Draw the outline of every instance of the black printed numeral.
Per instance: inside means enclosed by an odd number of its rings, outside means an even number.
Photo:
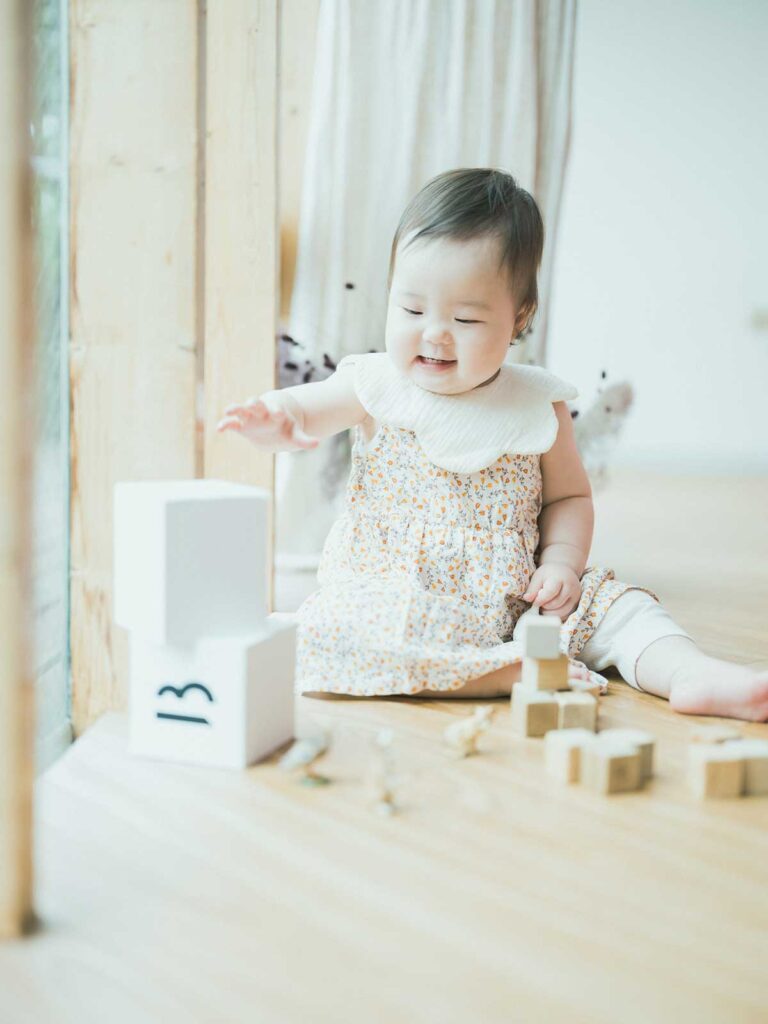
[[[180,688],[167,684],[158,690],[158,698],[167,692],[173,692],[179,699],[183,699],[186,695],[188,691],[196,689],[200,691],[205,695],[209,702],[214,702],[213,696],[206,686],[199,682],[191,682]],[[185,715],[159,711],[155,713],[158,719],[162,719],[180,721],[196,724],[201,724],[210,725],[209,719],[199,716]]]

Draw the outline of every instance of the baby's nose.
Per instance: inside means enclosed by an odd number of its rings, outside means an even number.
[[[448,344],[451,340],[451,335],[449,330],[443,326],[438,325],[429,327],[423,331],[423,335],[424,339],[435,344]]]

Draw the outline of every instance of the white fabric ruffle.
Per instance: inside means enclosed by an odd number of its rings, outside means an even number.
[[[455,473],[472,473],[489,466],[504,454],[540,454],[551,449],[557,435],[558,423],[552,402],[577,398],[578,392],[574,386],[541,367],[528,365],[503,364],[497,377],[488,385],[455,395],[438,394],[421,387],[398,371],[387,353],[348,354],[338,364],[337,369],[353,364],[355,390],[362,405],[376,422],[413,431],[429,460],[441,468]]]

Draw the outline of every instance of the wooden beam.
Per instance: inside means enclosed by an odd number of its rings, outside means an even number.
[[[0,937],[19,935],[32,919],[32,794],[34,775],[34,698],[30,632],[32,623],[30,514],[32,441],[35,416],[31,358],[34,343],[31,226],[31,190],[29,132],[31,83],[30,6],[23,0],[0,2],[0,256],[0,494],[0,622],[3,626],[0,647]]]
[[[303,185],[303,174],[311,110],[319,0],[280,0],[279,145],[280,285],[280,314],[283,321],[288,319],[295,274]]]
[[[204,476],[258,485],[274,492],[274,457],[214,431],[226,405],[276,387],[275,357],[279,307],[279,257],[277,176],[280,0],[229,0],[225,3],[208,3],[206,16],[205,93],[205,355]],[[272,541],[267,562],[272,565]]]
[[[112,493],[116,480],[195,477],[196,473],[196,392],[199,321],[196,303],[198,184],[197,34],[198,6],[195,0],[70,0],[71,91],[71,352],[71,633],[74,729],[77,735],[106,709],[126,706],[126,635],[112,626]]]

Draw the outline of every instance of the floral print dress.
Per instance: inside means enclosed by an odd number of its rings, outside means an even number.
[[[522,647],[512,634],[520,615],[531,606],[522,599],[534,570],[542,492],[539,456],[555,442],[558,421],[551,402],[576,396],[574,388],[540,367],[504,365],[493,383],[460,395],[439,395],[419,387],[397,371],[386,353],[344,357],[336,371],[354,372],[356,393],[375,424],[376,434],[366,442],[362,425],[356,428],[344,510],[327,535],[318,570],[318,588],[298,609],[296,690],[361,695],[412,694],[424,690],[456,690],[468,681],[521,659]],[[645,589],[615,580],[612,569],[592,567],[584,570],[580,602],[561,627],[561,648],[573,661],[592,635],[611,603],[628,589]]]

